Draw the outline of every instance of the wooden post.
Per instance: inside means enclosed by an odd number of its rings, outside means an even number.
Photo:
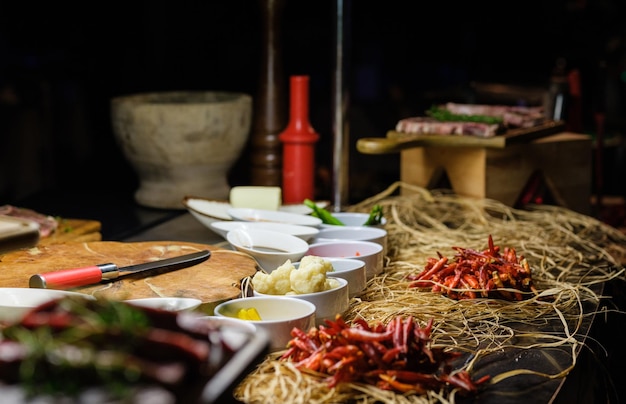
[[[280,41],[280,28],[284,4],[284,0],[259,0],[263,21],[262,60],[258,91],[254,104],[253,122],[250,147],[251,167],[251,185],[266,186],[281,186],[282,178],[282,145],[278,138],[279,133],[284,129],[287,123],[285,84],[285,80],[283,76],[282,53]]]

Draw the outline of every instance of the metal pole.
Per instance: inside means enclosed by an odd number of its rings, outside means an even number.
[[[335,63],[333,90],[333,185],[332,203],[334,211],[340,211],[348,202],[349,176],[349,123],[347,118],[349,94],[345,80],[345,76],[349,59],[348,55],[347,36],[349,32],[350,0],[336,0]]]

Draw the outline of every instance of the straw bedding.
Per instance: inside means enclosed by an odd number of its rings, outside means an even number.
[[[433,319],[432,345],[464,352],[464,359],[455,365],[478,377],[490,373],[491,379],[483,388],[490,389],[508,379],[525,375],[556,380],[567,375],[574,367],[593,315],[608,308],[602,304],[602,283],[615,278],[623,278],[626,259],[626,235],[590,217],[559,207],[543,205],[517,211],[496,201],[464,198],[442,190],[431,191],[397,182],[381,193],[350,207],[351,211],[369,211],[373,205],[380,204],[388,221],[387,225],[389,249],[383,273],[370,280],[363,295],[352,299],[345,321],[362,318],[369,322],[388,322],[396,316],[412,316],[422,325]],[[540,294],[515,302],[493,299],[454,300],[426,289],[409,288],[406,275],[421,273],[428,258],[440,255],[454,256],[454,246],[481,250],[486,249],[489,235],[496,245],[512,247],[529,261],[534,283]],[[395,393],[364,384],[344,383],[333,389],[328,388],[322,375],[303,373],[288,362],[279,360],[277,353],[270,356],[235,389],[235,398],[246,403],[283,402],[301,403],[332,402],[376,403],[454,403],[458,392],[451,388],[420,395]],[[489,364],[505,352],[521,352],[516,360],[533,347],[554,353],[555,363],[543,366],[529,366],[522,360],[507,367],[494,367]]]

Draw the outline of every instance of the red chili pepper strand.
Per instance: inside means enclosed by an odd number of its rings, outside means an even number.
[[[310,338],[310,336],[300,329],[296,327],[294,327],[291,332],[291,336],[295,337],[291,342],[297,343],[302,345],[301,349],[305,350],[311,353],[319,349],[320,344],[317,344],[313,338]]]
[[[418,384],[414,384],[404,383],[400,382],[392,377],[385,374],[381,374],[380,377],[389,387],[380,387],[383,389],[389,390],[393,389],[403,393],[415,392],[417,394],[424,394],[428,391]],[[385,384],[380,384],[383,386]]]
[[[360,328],[368,331],[372,331],[372,329],[370,325],[362,318],[357,318],[352,321],[352,326],[355,327],[360,327]]]
[[[381,341],[387,339],[393,335],[393,330],[388,330],[384,333],[380,333],[363,330],[355,328],[346,328],[341,331],[341,335],[349,340],[358,341]]]
[[[458,287],[459,284],[462,277],[463,273],[462,269],[458,268],[460,269],[455,270],[455,275],[452,282],[447,286],[449,289],[453,289]]]
[[[436,386],[439,380],[433,375],[414,371],[396,370],[387,370],[385,374],[394,378],[404,383],[418,384],[425,384],[429,386]]]
[[[292,359],[300,354],[306,356],[302,361],[294,362],[297,367],[310,369],[332,375],[326,380],[331,387],[343,381],[363,381],[397,391],[408,386],[402,386],[403,381],[396,380],[397,375],[383,381],[384,376],[390,376],[386,372],[394,370],[407,371],[410,365],[412,370],[422,369],[429,372],[450,372],[450,365],[446,362],[461,354],[430,349],[426,344],[430,339],[433,319],[423,328],[416,324],[411,316],[404,320],[399,315],[382,328],[378,325],[370,328],[380,330],[381,337],[376,337],[370,341],[360,339],[372,336],[375,332],[364,330],[363,324],[352,326],[356,332],[347,332],[348,328],[341,329],[346,323],[342,321],[329,322],[329,329],[342,331],[335,334],[333,339],[323,343],[318,340],[319,349],[311,354],[304,349],[285,358]],[[426,391],[424,382],[418,383],[405,383],[411,385],[411,389],[417,391]],[[308,339],[325,334],[311,332],[304,334]],[[403,353],[401,348],[405,343],[409,352]],[[350,344],[350,336],[355,336],[358,340]],[[293,343],[294,347],[301,345]],[[401,330],[400,335],[395,332]],[[413,331],[407,334],[408,329]],[[440,387],[436,385],[431,388]]]
[[[471,379],[469,375],[466,371],[460,371],[453,374],[445,374],[441,375],[441,380],[442,380],[455,386],[461,388],[467,392],[475,392],[477,389],[477,385]]]
[[[488,289],[489,291],[488,285],[489,277],[488,279],[487,271],[485,267],[481,267],[478,272],[478,277],[479,285],[482,290],[481,295],[483,297],[488,297]]]
[[[395,360],[397,358],[398,358],[401,353],[402,352],[400,347],[396,346],[388,350],[385,353],[381,358],[383,362],[388,364]]]
[[[384,369],[385,365],[382,359],[382,355],[371,342],[363,342],[358,345],[363,351],[370,361],[372,361],[374,366]]]
[[[349,356],[343,357],[338,360],[331,366],[327,369],[327,373],[332,374],[338,371],[343,367],[355,362],[359,359],[358,355],[354,354],[354,356]]]
[[[402,333],[402,339],[403,343],[401,347],[402,353],[407,354],[409,350],[409,346],[410,338],[413,332],[414,324],[413,316],[409,316],[404,322]]]
[[[430,269],[426,270],[420,275],[419,274],[418,280],[425,279],[429,279],[432,275],[432,274],[436,273],[441,270],[442,267],[447,263],[448,259],[447,257],[441,257],[437,263],[433,265]]]
[[[488,238],[488,244],[489,250],[492,255],[495,255],[497,252],[494,245],[493,239],[491,235],[489,235]]]
[[[430,336],[432,329],[433,321],[432,317],[428,322],[425,327],[421,327],[417,326],[414,327],[413,332],[418,341],[429,342],[430,340]]]
[[[380,355],[382,355],[386,352],[388,348],[383,342],[379,341],[369,341],[369,342]]]
[[[359,355],[360,351],[359,347],[355,345],[340,345],[334,347],[325,354],[325,357],[333,359],[340,360],[346,356]]]
[[[289,358],[293,358],[297,353],[297,348],[294,344],[285,351],[279,358],[281,360],[285,360]]]
[[[392,339],[393,347],[400,349],[403,343],[402,338],[402,316],[396,316],[389,324],[388,330],[392,333]]]
[[[462,299],[468,298],[472,299],[476,298],[476,293],[470,290],[472,287],[466,280],[463,276],[460,281],[461,285],[466,289],[468,289],[468,290],[461,292],[460,295]]]
[[[320,370],[320,365],[324,355],[323,351],[319,351],[312,354],[306,358],[296,363],[296,367],[300,368],[304,368],[316,371]]]

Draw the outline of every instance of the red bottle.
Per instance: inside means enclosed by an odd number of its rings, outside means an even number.
[[[283,203],[301,203],[306,199],[314,200],[315,144],[319,139],[319,135],[310,124],[309,117],[309,76],[290,76],[290,116],[288,125],[278,138],[283,144],[283,168],[282,189]]]

